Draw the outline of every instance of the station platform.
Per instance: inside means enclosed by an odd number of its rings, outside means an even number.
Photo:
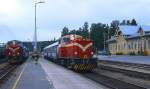
[[[41,58],[39,61],[39,63],[37,65],[33,62],[35,61],[29,61],[25,63],[24,67],[21,72],[20,75],[16,81],[12,89],[109,89],[104,86],[97,83],[87,78],[82,76],[82,75],[71,70],[65,68],[61,66],[55,64],[51,62]]]
[[[98,55],[98,60],[105,60],[114,61],[125,62],[130,63],[143,64],[150,64],[150,56],[132,56],[124,55],[126,56],[122,55],[114,55],[108,56]]]
[[[35,64],[34,61],[27,61],[22,70],[15,83],[12,89],[54,89],[51,87],[53,86],[49,84],[51,83],[47,80],[46,75],[40,64]]]

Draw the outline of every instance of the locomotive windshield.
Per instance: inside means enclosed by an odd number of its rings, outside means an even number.
[[[78,39],[82,38],[82,36],[76,35],[72,35],[70,36],[71,40]]]
[[[68,43],[70,40],[70,38],[65,38],[67,37],[63,38],[63,42]]]

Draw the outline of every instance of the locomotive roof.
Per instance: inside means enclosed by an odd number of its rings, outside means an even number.
[[[14,42],[19,46],[23,47],[23,43],[21,41],[15,40],[11,40],[13,41],[8,41],[6,45],[7,48],[9,46]]]
[[[44,49],[47,49],[51,47],[55,46],[59,44],[59,42],[56,42],[52,44],[45,47]]]
[[[63,36],[64,37],[76,36],[78,36],[82,37],[82,36],[74,34],[71,34]]]
[[[81,38],[82,38],[82,36],[74,34],[69,34],[71,35],[66,35],[61,38],[67,37],[70,38],[76,38],[74,39]]]
[[[15,40],[11,40],[13,41],[8,41],[7,44],[9,44],[13,42],[19,43],[20,45],[21,41]]]

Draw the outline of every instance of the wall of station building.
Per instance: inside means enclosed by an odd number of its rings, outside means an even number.
[[[108,43],[109,47],[109,50],[112,55],[121,54],[127,55],[133,53],[138,55],[140,53],[138,52],[143,52],[147,55],[150,55],[150,35],[149,37],[135,38],[130,39],[126,39],[121,36],[119,37],[114,41]]]

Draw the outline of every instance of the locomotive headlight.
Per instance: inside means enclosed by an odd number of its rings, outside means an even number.
[[[21,54],[19,53],[18,51],[17,55]]]
[[[91,52],[91,56],[92,55],[95,53]]]
[[[79,52],[74,52],[75,55],[79,54],[77,53]]]
[[[10,55],[12,53],[9,52],[8,54]]]

